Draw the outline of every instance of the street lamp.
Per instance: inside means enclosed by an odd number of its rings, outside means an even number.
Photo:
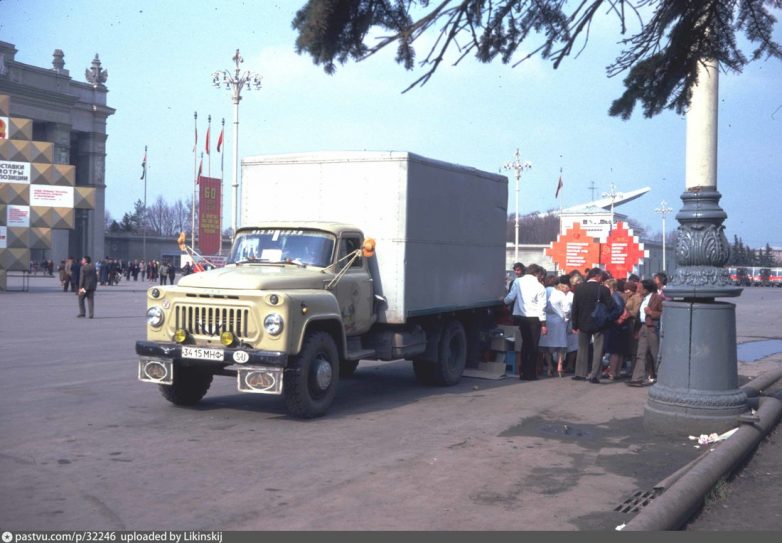
[[[521,171],[532,169],[532,163],[528,161],[521,162],[519,150],[517,147],[514,156],[514,160],[505,164],[503,167],[506,170],[515,170],[515,239],[514,262],[518,262],[519,258],[518,254],[519,248],[519,195]]]
[[[663,257],[662,261],[663,265],[662,267],[663,271],[667,271],[666,260],[666,228],[665,226],[666,216],[674,210],[668,206],[664,199],[660,204],[661,205],[653,210],[662,217],[662,245]]]
[[[229,70],[217,71],[212,74],[213,85],[218,88],[223,86],[228,90],[232,90],[232,100],[234,107],[233,146],[232,196],[232,229],[234,235],[237,229],[238,219],[238,137],[239,115],[239,105],[242,89],[247,85],[247,90],[260,89],[262,76],[256,73],[248,71],[241,73],[240,64],[244,62],[238,48],[232,59],[236,66],[233,75]]]
[[[614,229],[613,228],[614,222],[614,202],[618,199],[623,197],[623,194],[616,192],[616,188],[614,183],[610,183],[609,192],[602,193],[602,198],[611,198],[610,219],[610,230]]]

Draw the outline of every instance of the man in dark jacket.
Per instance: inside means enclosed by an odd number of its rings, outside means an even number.
[[[79,313],[76,317],[85,317],[85,305],[84,300],[87,299],[90,319],[94,318],[94,293],[97,287],[98,279],[95,265],[91,261],[89,255],[82,258],[82,264],[80,270],[78,298],[79,302]]]
[[[574,380],[588,380],[592,383],[599,383],[601,374],[604,339],[604,332],[610,325],[610,319],[603,323],[596,323],[592,316],[598,302],[603,303],[609,315],[615,312],[615,303],[608,288],[601,284],[607,275],[599,268],[591,268],[587,274],[587,280],[575,290],[571,314],[573,330],[579,334],[579,341]],[[590,340],[593,344],[592,365],[591,371],[587,377],[589,354]]]

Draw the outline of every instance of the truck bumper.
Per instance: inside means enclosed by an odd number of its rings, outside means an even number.
[[[136,341],[136,352],[139,356],[138,377],[141,381],[165,385],[173,385],[176,368],[186,366],[197,366],[211,369],[215,373],[236,372],[238,390],[244,392],[268,394],[282,394],[283,370],[287,363],[288,353],[281,352],[227,348],[206,348],[170,343],[143,341]]]

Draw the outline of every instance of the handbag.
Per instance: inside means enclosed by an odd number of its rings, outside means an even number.
[[[595,307],[590,315],[591,320],[592,320],[595,327],[599,329],[605,326],[609,319],[609,312],[607,308],[604,303],[600,301],[600,292],[598,287],[598,296],[597,301]]]

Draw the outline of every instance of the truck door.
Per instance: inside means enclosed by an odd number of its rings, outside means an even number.
[[[366,262],[364,257],[358,256],[352,263],[335,289],[335,295],[339,303],[346,334],[353,335],[365,333],[371,327],[375,320],[373,312],[373,282]],[[362,247],[363,240],[360,234],[356,233],[343,234],[339,241],[339,260]],[[345,259],[342,263],[347,264],[350,259]]]

